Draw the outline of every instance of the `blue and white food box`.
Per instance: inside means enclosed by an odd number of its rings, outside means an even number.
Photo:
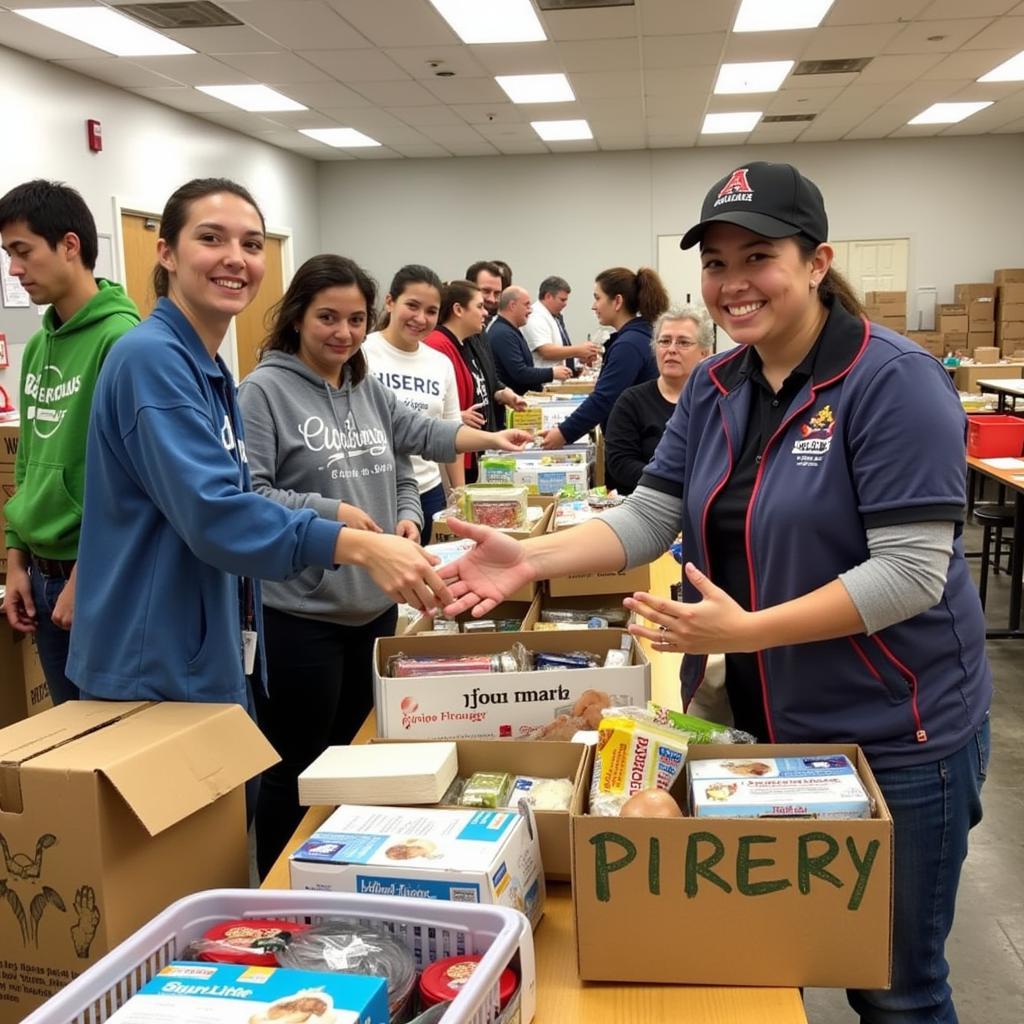
[[[734,757],[722,759],[695,760],[688,762],[689,789],[693,817],[739,818],[744,817],[791,817],[837,819],[866,819],[872,817],[872,805],[853,765],[843,753],[816,756],[786,757]]]
[[[494,904],[520,910],[535,928],[542,915],[545,895],[544,880],[535,823],[529,810],[429,809],[342,805],[290,857],[291,888]]]
[[[109,1024],[268,1024],[285,1021],[307,1024],[388,1024],[389,1014],[386,978],[366,975],[325,973],[279,968],[184,962],[175,962],[168,965],[108,1019]]]

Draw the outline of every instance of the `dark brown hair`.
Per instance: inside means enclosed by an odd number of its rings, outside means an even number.
[[[398,270],[392,279],[388,295],[393,300],[397,300],[411,284],[424,284],[436,288],[440,297],[443,287],[440,277],[430,268],[423,265],[410,264],[402,267]],[[383,331],[390,324],[390,313],[385,309],[381,313],[377,321],[376,330]]]
[[[179,187],[168,199],[161,217],[160,236],[170,247],[176,246],[181,232],[188,220],[192,204],[197,200],[207,196],[222,193],[235,195],[251,205],[258,215],[265,232],[265,222],[262,212],[252,195],[244,186],[225,178],[201,178],[193,179]],[[154,268],[152,281],[155,294],[159,297],[167,297],[169,290],[169,273],[158,262]]]
[[[503,279],[501,267],[493,261],[478,261],[471,264],[467,269],[465,275],[465,280],[475,283],[481,270]]]
[[[644,319],[652,323],[670,306],[670,298],[658,274],[650,267],[642,267],[635,273],[625,267],[609,268],[601,273],[594,279],[609,299],[621,294],[626,311],[633,315],[638,314]]]
[[[271,311],[272,327],[260,350],[260,358],[268,351],[279,351],[294,354],[299,350],[299,334],[297,325],[303,318],[318,293],[332,287],[356,286],[365,300],[367,312],[367,334],[373,329],[377,284],[359,265],[349,258],[332,254],[322,254],[308,259],[296,272],[284,295]],[[347,361],[345,371],[354,387],[365,378],[367,371],[366,358],[360,347]]]
[[[849,283],[838,270],[831,266],[817,287],[818,298],[826,305],[830,305],[833,300],[837,301],[851,314],[858,317],[864,317],[866,313],[860,300]],[[804,260],[809,262],[817,252],[818,244],[805,235],[799,234],[792,236]]]
[[[474,295],[479,293],[480,289],[473,281],[460,279],[445,283],[442,291],[441,304],[438,316],[438,324],[443,325],[453,316],[453,308],[456,303],[465,307],[472,301]]]

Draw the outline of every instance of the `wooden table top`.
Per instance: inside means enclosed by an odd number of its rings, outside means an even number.
[[[1018,491],[1024,491],[1024,467],[1013,469],[1000,469],[987,464],[984,459],[968,456],[967,461],[968,467],[1006,486]]]

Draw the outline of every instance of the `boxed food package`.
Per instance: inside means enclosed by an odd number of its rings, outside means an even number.
[[[960,304],[967,304],[977,299],[988,299],[994,301],[996,294],[996,284],[987,283],[963,283],[954,285],[954,302]]]
[[[980,346],[971,350],[972,357],[976,363],[983,364],[993,364],[998,362],[1000,358],[1000,348],[993,346]]]
[[[249,867],[243,783],[278,760],[276,753],[241,706],[220,704],[75,701],[65,703],[0,731],[0,830],[8,851],[7,908],[0,917],[0,941],[5,963],[0,978],[0,1023],[13,1024],[175,899],[207,888],[248,887]]]
[[[733,756],[717,759],[693,760],[687,765],[689,809],[692,816],[702,818],[766,818],[865,819],[871,817],[871,803],[854,767],[845,754],[830,753],[806,756],[774,757]]]
[[[854,820],[642,818],[617,818],[572,814],[573,888],[578,974],[586,980],[699,984],[884,988],[890,984],[892,920],[892,818],[861,749],[853,745],[689,745],[688,762],[731,757],[741,748],[744,759],[844,754],[854,766],[874,808],[871,818]],[[697,936],[680,956],[679,935]]]
[[[542,395],[531,395],[525,396],[529,407],[523,411],[509,409],[507,416],[509,426],[531,431],[535,433],[557,427],[575,411],[588,395],[557,395],[546,393]]]
[[[18,424],[1,424],[0,429],[0,537],[5,527],[4,506],[15,490],[15,478],[14,474],[19,434]],[[0,573],[6,574],[7,566],[6,544],[0,544]]]
[[[108,1019],[109,1024],[199,1024],[203,1021],[220,1024],[268,1024],[287,1021],[314,1024],[389,1024],[388,981],[379,976],[194,962],[172,962]]]
[[[552,381],[543,385],[543,391],[546,393],[584,395],[590,395],[594,390],[596,385],[596,377],[588,379],[578,379],[572,378],[565,381]]]
[[[490,484],[513,484],[525,487],[529,494],[552,496],[567,488],[584,491],[588,488],[592,469],[592,450],[588,444],[547,451],[539,449],[513,453],[489,454],[481,457],[478,464],[480,482]]]
[[[590,782],[591,748],[581,743],[547,741],[510,743],[498,740],[456,740],[455,744],[459,778],[467,778],[478,771],[501,770],[522,777],[529,776],[548,779],[569,778],[572,782],[572,797],[568,810],[549,810],[534,808],[542,864],[546,880],[569,881],[571,876],[571,855],[569,821],[571,811],[580,812]],[[372,743],[390,744],[395,741],[376,739]]]
[[[535,929],[543,913],[545,892],[540,853],[532,812],[443,808],[366,807],[342,805],[289,858],[292,888],[495,904],[522,911]]]
[[[514,738],[549,723],[570,709],[588,688],[610,693],[614,704],[642,704],[650,697],[650,664],[641,646],[623,629],[597,629],[574,631],[383,637],[376,641],[374,656],[374,685],[377,733],[382,737],[400,739]],[[413,657],[442,657],[468,655],[498,656],[519,644],[529,652],[572,652],[585,649],[603,660],[609,650],[620,648],[627,643],[628,664],[620,667],[577,668],[565,671],[508,671],[393,678],[387,673],[390,658],[401,653]]]

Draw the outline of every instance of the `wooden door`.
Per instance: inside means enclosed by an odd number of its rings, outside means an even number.
[[[276,236],[267,236],[265,249],[266,271],[260,291],[250,305],[235,320],[237,363],[237,378],[240,382],[255,366],[258,360],[258,352],[270,328],[269,313],[283,295],[283,240]]]
[[[144,318],[153,310],[156,300],[152,284],[152,275],[156,260],[156,250],[160,222],[159,217],[123,212],[121,216],[121,223],[125,265],[125,291],[135,303]]]

